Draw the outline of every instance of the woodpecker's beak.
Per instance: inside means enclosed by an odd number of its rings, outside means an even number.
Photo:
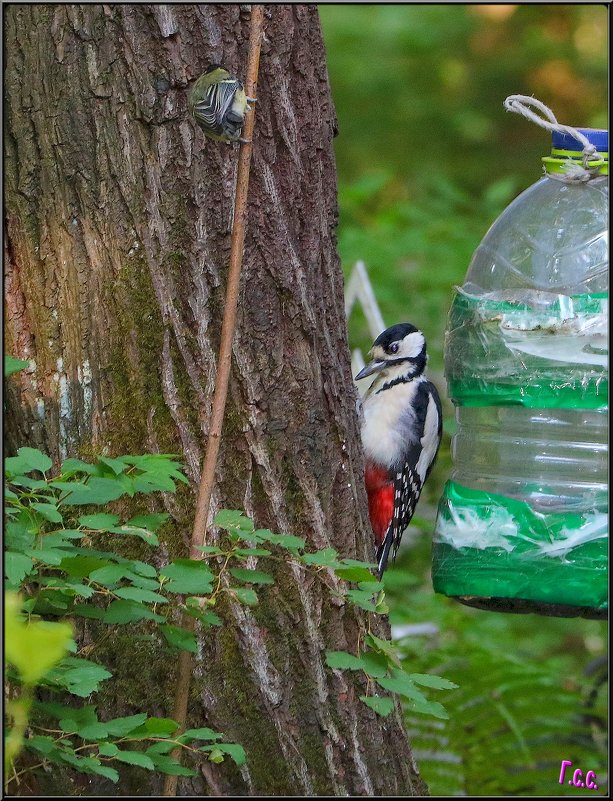
[[[374,360],[367,365],[355,376],[355,380],[360,380],[373,374],[376,373],[385,368],[387,362]]]

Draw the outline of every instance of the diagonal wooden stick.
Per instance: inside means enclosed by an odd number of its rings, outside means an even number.
[[[246,115],[242,142],[239,152],[229,267],[220,347],[208,440],[201,476],[191,540],[190,559],[202,559],[202,552],[198,549],[205,543],[207,522],[219,448],[231,366],[232,344],[235,328],[247,215],[247,201],[255,115],[255,106]],[[264,16],[264,7],[260,5],[251,5],[249,49],[245,86],[246,96],[256,98],[256,91]],[[186,721],[192,665],[192,653],[181,649],[179,660],[173,717],[183,731]],[[164,785],[163,796],[176,796],[178,776],[167,775]],[[184,615],[183,628],[194,632],[195,621],[193,617]],[[180,749],[176,749],[172,755],[179,759]]]

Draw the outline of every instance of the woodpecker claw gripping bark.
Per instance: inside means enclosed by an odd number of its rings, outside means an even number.
[[[413,515],[424,484],[429,475],[437,455],[442,435],[442,413],[440,400],[436,387],[424,377],[427,360],[425,337],[416,327],[407,322],[387,328],[375,341],[370,354],[372,360],[355,378],[360,379],[375,374],[377,375],[363,400],[362,440],[366,458],[365,476],[370,519],[374,535],[379,577],[384,573],[391,552],[395,558],[402,536]]]

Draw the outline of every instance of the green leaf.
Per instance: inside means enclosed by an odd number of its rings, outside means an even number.
[[[25,512],[21,512],[17,518],[7,521],[5,532],[5,544],[6,548],[12,551],[21,551],[25,548],[33,545],[36,538],[35,529],[29,516]]]
[[[19,457],[26,462],[28,466],[28,470],[37,470],[43,473],[51,469],[53,462],[47,455],[42,453],[40,450],[29,447],[21,447],[17,452]]]
[[[30,749],[47,756],[54,751],[58,750],[58,747],[54,739],[48,736],[34,735],[26,740],[24,744]]]
[[[171,580],[164,587],[166,591],[176,593],[198,595],[203,595],[212,591],[213,574],[206,564],[200,560],[178,559],[160,570],[160,575]]]
[[[215,746],[203,746],[200,750],[205,752],[209,752],[209,761],[210,761],[216,764],[223,763],[224,761],[224,757],[223,753],[220,749]]]
[[[303,554],[301,558],[305,564],[327,566],[335,566],[337,563],[338,552],[332,548],[327,548],[311,553]]]
[[[379,678],[385,676],[390,666],[389,658],[384,654],[373,651],[369,651],[362,654],[361,660],[364,671],[370,676],[374,678]]]
[[[23,554],[9,551],[5,553],[5,558],[4,573],[8,581],[9,589],[17,589],[20,585],[21,581],[33,570],[33,560],[29,557]]]
[[[366,592],[373,594],[383,591],[384,584],[374,578],[368,581],[363,581],[358,583],[358,588]]]
[[[192,632],[170,624],[159,626],[169,645],[184,650],[196,653],[198,649],[196,637]]]
[[[198,615],[198,618],[202,624],[208,627],[215,626],[219,626],[223,625],[223,622],[219,616],[212,612],[209,611],[202,614]],[[256,597],[256,603],[257,601],[257,595]]]
[[[59,623],[43,621],[25,621],[20,613],[20,600],[17,594],[10,592],[5,595],[5,657],[18,671],[24,684],[35,684],[64,656],[73,637],[72,627],[67,623]]]
[[[388,691],[400,694],[412,700],[426,703],[427,699],[415,685],[406,673],[399,669],[392,670],[392,676],[379,678],[377,679],[377,683],[382,687]]]
[[[95,513],[97,514],[85,515],[78,518],[79,524],[89,529],[95,530],[106,531],[115,526],[119,521],[119,517],[115,515],[106,513]]]
[[[345,598],[347,599],[360,608],[364,609],[365,611],[374,612],[376,611],[376,607],[373,601],[373,595],[369,592],[365,592],[361,590],[350,590],[345,593]]]
[[[104,609],[87,604],[76,604],[71,608],[71,613],[88,619],[93,619],[102,620],[106,612]]]
[[[113,757],[117,754],[119,750],[115,744],[106,742],[100,744],[98,750],[98,754],[101,756]]]
[[[183,733],[179,739],[181,742],[195,740],[212,740],[214,741],[222,739],[224,735],[207,727],[202,728],[190,729]]]
[[[175,492],[175,483],[169,476],[161,474],[148,473],[138,476],[134,480],[134,488],[137,492],[141,492],[146,494],[157,491],[164,491]]]
[[[90,767],[90,771],[95,774],[104,776],[113,782],[113,783],[117,783],[119,780],[119,773],[113,768],[99,764],[95,764]]]
[[[66,657],[49,672],[45,678],[48,683],[62,687],[72,694],[81,697],[86,697],[99,690],[100,683],[112,677],[111,673],[103,667],[91,661],[78,657]]]
[[[248,518],[240,510],[221,510],[215,517],[212,524],[229,531],[235,530],[242,531],[253,531],[254,527],[253,521]]]
[[[375,610],[377,614],[383,615],[388,614],[390,610],[388,605],[385,599],[385,594],[384,590],[381,590],[377,597],[375,605]]]
[[[159,454],[146,454],[142,456],[125,456],[120,459],[128,464],[133,464],[143,474],[137,480],[141,479],[146,484],[154,485],[158,479],[165,480],[172,478],[183,483],[188,484],[188,480],[185,475],[181,472],[182,466],[177,462],[172,460],[171,455]],[[145,488],[138,491],[149,491]]]
[[[164,513],[153,513],[149,514],[143,514],[133,517],[128,521],[127,525],[139,528],[143,528],[149,531],[156,532],[168,519],[170,514]]]
[[[129,464],[120,458],[118,459],[107,457],[99,456],[99,462],[111,468],[111,469],[115,475],[118,475],[125,471]]]
[[[246,548],[242,549],[237,549],[234,551],[235,555],[239,557],[260,556],[268,556],[272,553],[269,550],[261,548]]]
[[[64,591],[64,593],[71,597],[79,597],[89,598],[96,593],[93,587],[81,583],[54,577],[48,577],[39,580],[40,585],[49,588],[56,588]]]
[[[46,519],[52,522],[61,523],[63,519],[55,504],[35,502],[30,505]]]
[[[131,581],[133,585],[140,588],[158,592],[160,588],[160,582],[155,579],[149,579],[130,571],[126,573],[126,577]]]
[[[4,461],[4,468],[8,479],[15,484],[20,484],[21,482],[17,481],[17,477],[22,477],[22,474],[30,471],[27,460],[17,456],[13,457],[7,457]]]
[[[63,560],[60,566],[62,570],[66,571],[70,575],[76,578],[84,578],[97,569],[111,565],[111,561],[97,557],[84,555],[75,557],[68,557]]]
[[[126,490],[122,483],[116,479],[94,476],[85,484],[72,483],[67,485],[68,495],[60,502],[64,505],[85,505],[94,504],[101,505],[117,499],[125,494]]]
[[[341,651],[326,651],[326,664],[330,667],[336,669],[347,669],[354,670],[363,668],[363,664],[361,659],[349,653]]]
[[[355,567],[361,567],[369,571],[377,569],[377,564],[360,560],[356,560],[351,558],[344,558],[340,561],[344,566]],[[377,581],[376,577],[372,576],[369,572],[370,577],[369,581]]]
[[[161,738],[166,738],[171,736],[179,728],[179,724],[174,720],[166,718],[148,717],[143,724],[135,728],[127,733],[130,738],[143,739],[148,739],[152,737]]]
[[[148,603],[167,603],[168,599],[158,593],[145,589],[134,587],[123,587],[114,591],[117,596],[125,599]]]
[[[386,697],[370,696],[360,696],[360,700],[372,709],[378,714],[385,717],[393,711],[394,707],[394,703],[392,699]]]
[[[244,604],[249,606],[253,606],[257,605],[258,601],[258,597],[254,590],[249,588],[244,588],[234,587],[229,589],[236,597],[240,602]]]
[[[120,565],[112,564],[91,571],[88,576],[90,580],[108,587],[114,585],[131,572],[126,565],[122,564]]]
[[[28,367],[30,361],[19,359],[8,354],[4,356],[4,377],[6,378]]]
[[[150,752],[149,753],[155,766],[155,769],[165,774],[183,776],[193,776],[197,775],[195,771],[188,768],[180,764],[175,760],[168,756],[155,754]]]
[[[108,608],[103,618],[104,623],[124,624],[146,619],[151,619],[160,622],[164,622],[165,618],[154,613],[142,604],[126,600],[119,600],[111,603]]]
[[[27,555],[44,564],[58,566],[66,557],[67,553],[72,551],[59,548],[57,549],[41,547],[39,548],[29,548],[24,551]]]
[[[10,479],[11,484],[20,487],[35,491],[34,493],[37,497],[48,496],[54,496],[54,491],[50,482],[43,479],[35,479],[25,475],[17,475]],[[21,457],[14,457],[20,461]]]
[[[157,577],[157,572],[155,568],[151,565],[147,563],[140,561],[136,560],[129,563],[132,570],[136,573],[149,577]]]
[[[144,724],[147,718],[147,713],[140,713],[140,714],[112,719],[106,723],[109,734],[118,737],[122,737],[133,731],[136,728]]]
[[[435,701],[431,701],[424,699],[415,699],[411,701],[410,706],[411,711],[417,712],[421,714],[430,715],[442,720],[449,720],[449,715],[445,708],[439,703]]]
[[[84,739],[90,740],[103,739],[109,735],[105,724],[98,720],[95,705],[87,705],[82,707],[69,709],[67,716],[59,719],[58,725],[61,730],[68,733],[76,733]]]
[[[143,753],[136,751],[118,751],[114,758],[119,761],[124,763],[141,767],[150,770],[155,770],[155,765],[151,757]]]
[[[109,530],[113,533],[138,537],[149,544],[155,546],[159,545],[159,541],[155,533],[143,528],[126,525],[112,528]]]
[[[43,542],[46,547],[62,547],[75,549],[77,543],[67,542],[65,540],[72,540],[81,539],[85,536],[83,532],[78,530],[64,529],[60,529],[47,533],[45,533]]]
[[[61,472],[62,476],[70,473],[83,472],[92,475],[99,474],[100,470],[97,466],[85,462],[79,459],[72,458],[68,458],[61,464]]]
[[[430,674],[420,674],[414,673],[409,675],[411,680],[416,684],[436,689],[456,689],[460,686],[453,682],[442,677]]]
[[[365,643],[375,650],[384,654],[397,663],[398,663],[398,656],[396,651],[396,647],[392,641],[388,640],[384,640],[375,636],[373,633],[365,635]]]
[[[266,573],[256,570],[237,568],[232,568],[229,572],[234,577],[241,581],[254,584],[274,584],[274,577]]]
[[[222,549],[217,546],[196,546],[197,550],[202,552],[203,554],[210,555],[220,555],[224,553]]]
[[[364,582],[371,583],[377,580],[367,568],[359,566],[344,566],[342,567],[337,567],[333,570],[337,576],[345,580],[353,582]]]
[[[229,755],[238,767],[246,763],[246,756],[244,748],[240,744],[232,743],[218,743],[214,746],[205,746],[198,750],[207,751],[215,749],[219,751],[223,754]]]
[[[147,748],[145,753],[151,756],[162,754],[166,754],[173,750],[176,746],[173,740],[160,742],[157,742]]]
[[[306,542],[304,538],[292,535],[282,534],[275,534],[269,533],[262,538],[272,544],[289,550],[295,552],[304,548],[306,544]]]

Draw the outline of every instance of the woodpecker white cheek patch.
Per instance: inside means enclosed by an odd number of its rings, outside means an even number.
[[[401,341],[399,349],[396,355],[399,358],[417,358],[423,350],[425,345],[425,340],[423,334],[418,331],[408,335]]]

